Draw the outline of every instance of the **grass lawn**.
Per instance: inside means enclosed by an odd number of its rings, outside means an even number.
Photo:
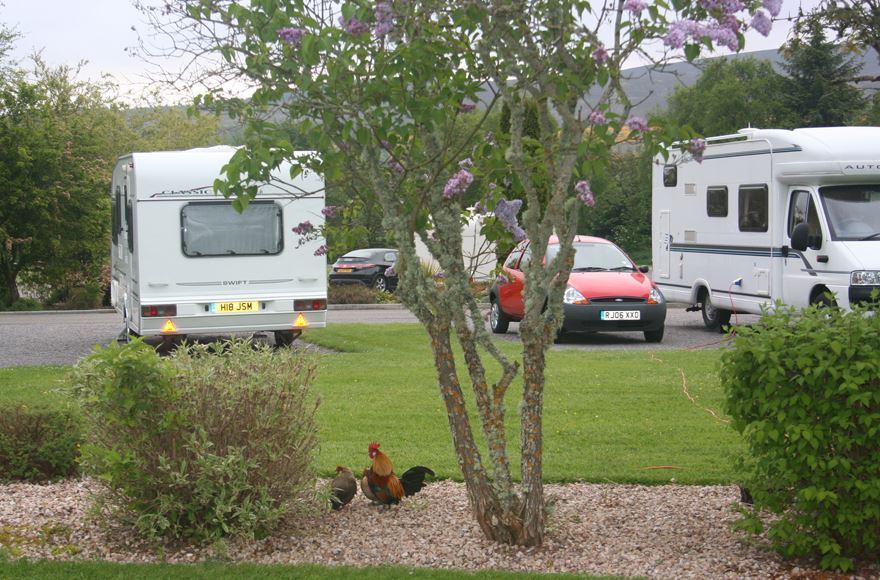
[[[668,482],[711,484],[732,482],[736,476],[732,459],[742,448],[739,438],[720,417],[722,396],[716,373],[719,351],[667,351],[647,352],[562,350],[549,352],[545,396],[545,480],[550,483],[578,481],[658,484]],[[337,464],[345,464],[357,471],[368,465],[367,444],[377,439],[400,471],[416,464],[431,466],[441,478],[460,480],[444,406],[438,392],[427,335],[420,325],[409,324],[369,325],[351,324],[307,332],[307,340],[339,351],[321,356],[314,390],[321,398],[319,417],[321,447],[317,459],[321,475],[332,475]],[[21,402],[30,406],[66,404],[62,386],[67,367],[25,367],[0,370],[0,408]],[[516,470],[519,441],[517,409],[522,386],[519,380],[513,384],[507,396],[510,452]],[[505,342],[500,345],[512,357],[521,349],[517,342]],[[479,439],[479,426],[471,406],[471,415]],[[462,361],[458,369],[466,377]]]
[[[6,579],[21,578],[39,578],[43,580],[108,579],[130,580],[145,579],[183,578],[195,580],[236,580],[245,578],[254,580],[292,578],[347,580],[387,580],[421,578],[432,580],[459,579],[486,580],[508,580],[552,578],[594,578],[587,576],[490,571],[470,572],[392,567],[357,568],[351,567],[325,567],[309,565],[286,566],[281,565],[227,564],[166,565],[162,564],[117,564],[105,562],[29,562],[25,561],[9,562],[0,562],[0,578]]]
[[[594,352],[567,350],[549,352],[545,393],[545,480],[549,482],[589,481],[594,482],[664,483],[673,480],[682,483],[730,483],[735,477],[732,459],[741,449],[740,437],[728,427],[720,410],[723,397],[717,377],[718,351]],[[367,466],[366,443],[378,439],[400,470],[415,464],[429,465],[443,478],[460,479],[444,407],[438,392],[427,335],[419,325],[395,325],[345,325],[310,332],[308,340],[343,352],[322,358],[316,386],[322,400],[319,416],[322,447],[318,462],[322,473],[331,473],[338,462],[358,469]],[[512,385],[507,396],[509,437],[514,464],[519,442],[517,411],[522,385],[519,380]],[[500,344],[511,357],[520,350],[518,343]]]
[[[549,483],[577,481],[659,484],[668,482],[712,484],[732,482],[736,476],[732,460],[743,444],[720,415],[722,395],[716,373],[718,351],[594,352],[566,350],[549,352],[545,396],[545,480]],[[347,464],[357,471],[368,464],[367,443],[378,439],[401,471],[416,463],[432,467],[441,478],[460,480],[444,408],[436,383],[427,335],[421,326],[409,324],[369,325],[337,325],[307,333],[307,341],[337,350],[334,354],[319,355],[319,369],[314,390],[321,400],[318,416],[321,446],[317,459],[321,475],[331,476],[337,464]],[[144,565],[97,562],[5,562],[0,557],[0,578],[213,578],[375,578],[390,579],[410,577],[496,579],[540,578],[546,575],[488,571],[479,573],[383,567],[366,569],[311,566],[262,566],[246,564]],[[69,404],[64,383],[67,367],[0,368],[0,410],[19,403],[34,406],[59,406]],[[517,408],[522,386],[520,380],[511,387],[507,398],[510,453],[517,470],[518,438]],[[521,350],[517,342],[499,343],[511,357]],[[458,369],[466,376],[462,361]]]

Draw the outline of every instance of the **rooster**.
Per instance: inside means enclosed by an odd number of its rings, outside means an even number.
[[[337,476],[332,480],[331,487],[331,495],[330,500],[332,509],[337,510],[341,508],[352,500],[356,493],[357,489],[357,482],[351,470],[344,466],[338,465],[336,468]]]
[[[372,460],[372,466],[363,470],[363,477],[361,483],[361,488],[367,498],[380,504],[391,505],[397,504],[403,497],[413,495],[422,489],[425,485],[425,476],[434,476],[434,472],[427,467],[417,466],[409,469],[399,477],[394,472],[392,462],[383,452],[379,451],[380,444],[376,442],[371,442],[368,447],[369,456]]]

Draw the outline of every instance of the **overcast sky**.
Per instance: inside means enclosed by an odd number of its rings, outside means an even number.
[[[0,0],[0,21],[19,32],[21,36],[15,46],[13,57],[22,61],[35,51],[41,51],[45,62],[54,66],[65,64],[73,66],[80,61],[88,61],[83,71],[87,79],[98,80],[104,74],[112,74],[123,92],[138,91],[144,87],[146,65],[141,61],[126,54],[125,49],[136,45],[138,37],[132,26],[144,33],[148,32],[142,17],[128,0]],[[746,51],[777,48],[786,40],[789,29],[788,22],[776,22],[768,39],[752,32],[747,35]],[[815,4],[817,0],[783,0],[782,16],[796,14],[801,3],[807,8]]]

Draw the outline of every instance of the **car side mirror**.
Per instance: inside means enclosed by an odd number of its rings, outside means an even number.
[[[638,266],[638,270],[639,272],[647,274],[649,272],[650,268],[650,267],[646,265],[641,265],[643,266]]]
[[[795,226],[791,234],[791,247],[796,250],[800,251],[804,251],[808,248],[809,226],[805,223],[801,223]]]
[[[809,227],[807,223],[799,223],[793,230],[791,236],[791,245],[794,250],[804,251],[808,248],[815,250],[821,249],[822,243],[821,235],[811,235],[809,232]]]

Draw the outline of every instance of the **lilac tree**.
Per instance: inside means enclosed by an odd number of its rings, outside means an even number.
[[[330,182],[345,174],[375,193],[383,208],[383,225],[398,244],[399,297],[426,327],[432,346],[439,388],[475,518],[488,539],[530,547],[543,542],[545,510],[542,476],[545,353],[561,323],[563,293],[573,259],[572,236],[576,232],[578,209],[594,200],[589,181],[607,168],[610,148],[622,140],[643,140],[647,145],[682,136],[631,114],[632,104],[622,89],[622,68],[630,59],[664,51],[692,58],[717,43],[733,49],[741,48],[745,28],[763,24],[779,7],[735,0],[680,0],[649,4],[641,0],[610,0],[595,6],[587,1],[451,1],[355,0],[342,3],[336,12],[302,1],[262,0],[243,5],[231,0],[178,0],[152,12],[158,27],[176,40],[175,48],[195,55],[214,54],[216,68],[195,72],[202,84],[213,88],[198,104],[218,107],[248,120],[247,146],[234,157],[218,189],[245,202],[252,193],[245,184],[295,154],[290,136],[265,114],[273,110],[292,120],[321,154],[297,163],[297,168],[322,171]],[[492,341],[462,262],[463,196],[477,193],[482,207],[493,212],[484,229],[496,237],[531,240],[533,256],[542,256],[552,233],[562,240],[560,252],[550,263],[534,260],[526,271],[525,317],[520,326],[523,360],[511,360]],[[519,405],[521,482],[515,482],[505,431],[508,390],[522,369],[523,391]],[[503,101],[511,110],[509,138],[491,135],[482,121]],[[414,250],[418,236],[445,273],[442,287],[423,272]],[[227,99],[221,82],[234,80],[253,89],[247,100]],[[537,137],[523,131],[528,102],[537,103]],[[479,116],[464,139],[454,137],[464,114]],[[477,413],[484,443],[478,444],[469,416]],[[467,403],[463,383],[469,383],[473,404]],[[454,355],[456,341],[463,355]]]

